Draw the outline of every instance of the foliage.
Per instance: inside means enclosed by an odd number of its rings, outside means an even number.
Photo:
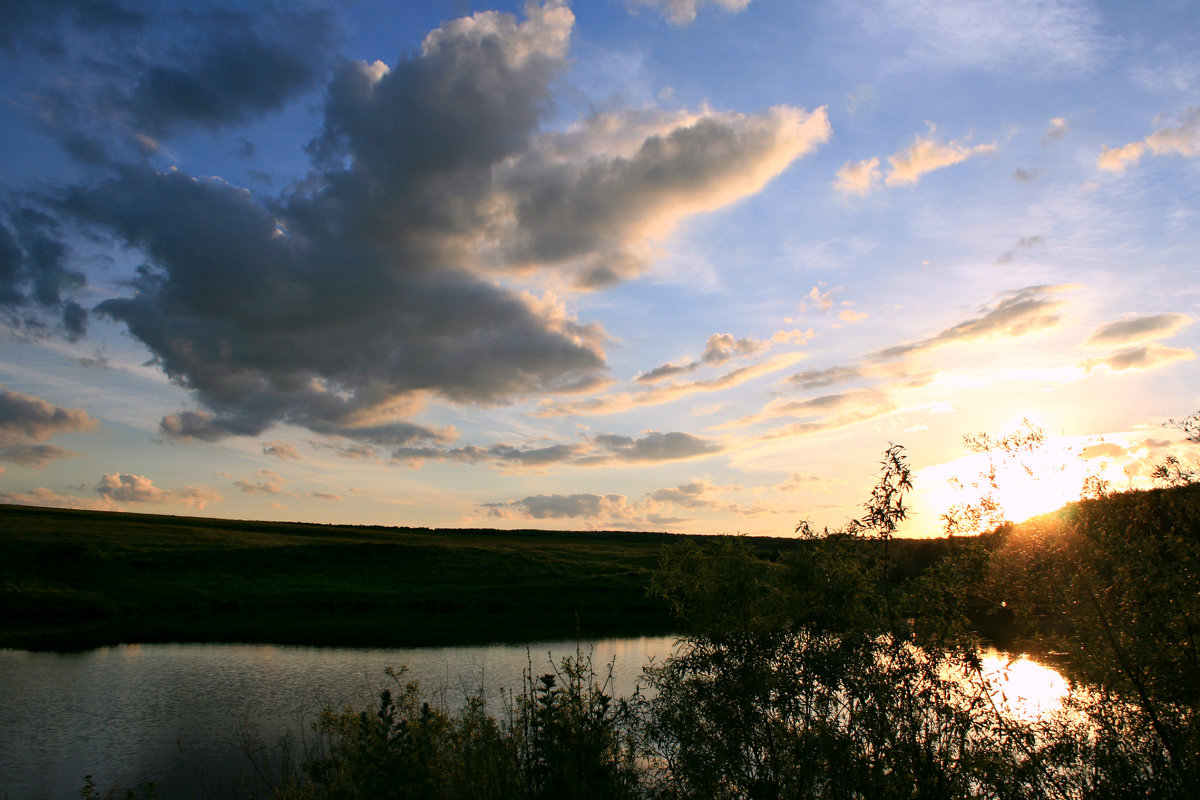
[[[422,699],[418,683],[404,680],[404,670],[387,670],[396,687],[382,692],[376,709],[326,709],[313,725],[318,740],[308,748],[298,769],[262,773],[275,800],[316,800],[320,798],[362,800],[466,798],[547,800],[561,798],[618,800],[640,796],[632,739],[628,731],[628,702],[614,700],[609,678],[599,682],[588,657],[579,652],[536,679],[527,671],[523,691],[511,699],[507,717],[500,721],[487,713],[483,692],[467,698],[464,707],[453,713]]]
[[[1195,680],[1200,664],[1200,485],[1174,489],[1124,493],[1101,500],[1085,500],[1010,530],[992,555],[991,590],[1015,609],[1029,634],[1046,650],[1061,653],[1071,674],[1094,688],[1084,708],[1099,727],[1100,745],[1118,755],[1133,741],[1143,756],[1138,778],[1178,792],[1200,779],[1200,685]]]

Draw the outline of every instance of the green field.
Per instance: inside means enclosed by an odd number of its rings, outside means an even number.
[[[682,537],[655,533],[443,530],[257,522],[54,509],[1,505],[0,518],[0,646],[79,648],[124,641],[229,641],[388,646],[668,632],[673,626],[665,605],[645,592],[664,544]]]

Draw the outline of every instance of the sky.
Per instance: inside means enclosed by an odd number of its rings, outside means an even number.
[[[1097,474],[1116,488],[1144,488],[1165,456],[1195,457],[1169,422],[1200,410],[1200,7],[1195,2],[1090,2],[1079,0],[613,0],[515,3],[335,1],[161,3],[126,0],[0,2],[0,502],[237,518],[438,527],[610,529],[789,536],[800,520],[832,528],[862,514],[886,447],[902,444],[915,478],[906,534],[939,534],[947,506],[972,499],[988,456],[970,453],[963,436],[1041,430],[1048,437],[1031,485],[1007,466],[1009,518],[1050,510]]]

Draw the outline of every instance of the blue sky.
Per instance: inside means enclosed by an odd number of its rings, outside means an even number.
[[[274,519],[399,525],[635,529],[788,535],[799,519],[834,526],[859,513],[887,444],[903,443],[918,476],[911,534],[938,532],[953,476],[969,487],[981,464],[965,456],[963,434],[1012,432],[1027,419],[1051,437],[1040,485],[1010,488],[1014,516],[1077,494],[1084,474],[1098,473],[1117,486],[1147,486],[1153,465],[1186,447],[1164,421],[1196,412],[1200,255],[1200,16],[1194,3],[1091,3],[1072,0],[814,2],[647,0],[478,6],[467,3],[151,3],[57,0],[0,9],[0,159],[0,502]]]

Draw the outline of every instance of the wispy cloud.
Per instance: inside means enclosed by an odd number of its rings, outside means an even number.
[[[1097,159],[1097,166],[1102,170],[1120,172],[1139,163],[1146,151],[1156,156],[1172,154],[1188,158],[1193,158],[1200,154],[1200,107],[1193,107],[1186,110],[1177,126],[1160,128],[1140,141],[1131,142],[1115,148],[1103,147]]]
[[[1171,337],[1195,321],[1190,315],[1175,313],[1135,316],[1111,322],[1096,329],[1084,344],[1089,347],[1117,347],[1128,346]]]
[[[752,0],[626,0],[631,9],[636,9],[642,7],[648,8],[660,14],[673,24],[682,26],[690,24],[695,21],[699,10],[706,6],[711,5],[731,13],[737,13],[745,10]]]
[[[868,30],[880,38],[897,39],[908,59],[916,63],[947,67],[983,69],[991,71],[1014,70],[1041,72],[1084,69],[1094,63],[1105,47],[1097,14],[1085,0],[872,0],[847,5],[847,9],[857,13]]]
[[[959,140],[939,141],[934,138],[936,131],[932,124],[928,136],[917,135],[910,144],[887,158],[888,165],[886,172],[880,169],[878,156],[856,162],[848,162],[837,172],[833,187],[844,193],[864,196],[882,185],[891,186],[914,185],[927,173],[963,162],[976,155],[994,153],[997,146],[993,143],[971,145]]]
[[[1111,373],[1136,371],[1146,371],[1181,361],[1189,361],[1196,358],[1195,352],[1188,348],[1175,348],[1152,343],[1143,346],[1126,349],[1114,353],[1106,358],[1086,360],[1079,365],[1087,372],[1103,369]]]

